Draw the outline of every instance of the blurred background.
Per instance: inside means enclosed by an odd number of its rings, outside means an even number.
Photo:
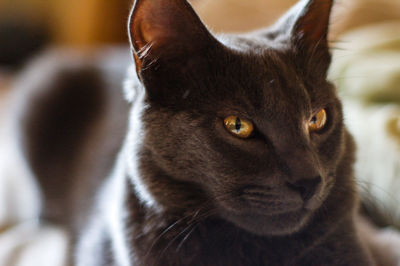
[[[379,203],[380,209],[385,210],[386,219],[378,221],[383,227],[388,225],[400,228],[400,52],[400,0],[337,0],[332,18],[330,38],[332,45],[334,58],[329,77],[337,86],[345,105],[346,121],[356,139],[358,146],[358,158],[356,166],[356,173],[363,197]],[[16,89],[14,84],[31,60],[50,48],[54,51],[75,50],[84,53],[92,53],[104,47],[118,47],[128,50],[126,23],[132,0],[0,0],[0,125],[10,114],[6,115],[10,97]],[[1,171],[1,165],[9,157],[0,141],[0,265],[31,265],[22,258],[14,258],[15,264],[3,264],[10,252],[29,246],[26,242],[20,241],[21,235],[28,239],[31,247],[48,243],[52,247],[56,241],[62,250],[64,244],[62,232],[56,230],[44,231],[24,227],[13,231],[12,227],[30,216],[26,199],[22,205],[15,204],[16,198],[9,199],[10,190],[14,190],[16,195],[27,195],[31,193],[23,187],[29,182],[18,174]],[[193,0],[190,1],[200,16],[213,32],[243,32],[269,25],[273,22],[286,10],[297,1],[294,0]],[[59,265],[61,253],[53,253],[54,261],[47,259],[41,265]],[[0,140],[5,134],[4,127],[0,126]],[[9,170],[12,164],[7,163]]]
[[[56,0],[52,1],[40,0],[0,0],[0,89],[3,93],[9,82],[10,71],[20,68],[30,57],[45,47],[70,47],[87,51],[104,45],[127,44],[126,21],[133,0],[115,0],[111,1],[89,0]],[[251,30],[269,25],[287,9],[297,1],[293,0],[254,0],[250,1],[240,0],[190,0],[197,12],[207,25],[215,32],[241,32]],[[337,0],[335,8],[335,12],[332,20],[331,39],[335,41],[340,39],[343,34],[353,29],[375,24],[398,21],[400,16],[400,2],[396,0]],[[395,30],[391,35],[399,35]]]

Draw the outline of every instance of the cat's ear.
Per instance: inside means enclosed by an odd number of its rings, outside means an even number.
[[[135,59],[139,76],[141,71],[148,64],[153,63],[161,58],[167,60],[173,58],[190,56],[197,51],[203,49],[212,42],[217,42],[196,14],[190,4],[185,0],[136,0],[131,12],[129,23],[129,33],[133,55]]]
[[[286,14],[281,18],[275,26],[277,30],[284,31],[290,42],[291,46],[296,50],[297,54],[307,62],[307,66],[317,67],[326,72],[329,66],[331,58],[330,55],[328,41],[328,33],[333,0],[301,0]]]

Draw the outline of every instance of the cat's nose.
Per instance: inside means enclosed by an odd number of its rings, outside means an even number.
[[[287,182],[287,186],[293,190],[298,191],[304,201],[305,202],[306,202],[312,198],[315,194],[318,189],[322,184],[322,180],[321,176],[317,176],[317,177],[298,180],[294,182]]]

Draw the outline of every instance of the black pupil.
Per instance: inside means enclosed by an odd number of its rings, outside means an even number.
[[[240,118],[237,117],[235,123],[235,128],[238,134],[240,132],[241,126],[241,122]]]
[[[311,120],[311,121],[314,125],[317,121],[317,117],[315,115]]]

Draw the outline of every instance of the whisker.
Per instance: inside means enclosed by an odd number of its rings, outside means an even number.
[[[178,252],[183,245],[184,243],[194,231],[198,226],[198,224],[197,224],[195,225],[194,225],[187,235],[184,237],[177,247],[178,248],[174,251]]]
[[[164,230],[163,231],[153,242],[150,246],[150,247],[147,252],[145,256],[146,257],[150,255],[150,253],[153,249],[157,242],[168,232],[181,222],[186,219],[189,218],[190,215],[187,215],[179,219],[173,223]]]
[[[192,228],[180,243],[177,248],[176,250],[178,250],[180,249],[179,245],[183,244],[194,230],[199,224],[202,220],[203,219],[209,217],[213,212],[213,210],[212,209],[197,217],[197,219],[190,221],[188,225],[181,231],[170,241],[169,242],[160,254],[159,257],[160,260],[162,258],[164,254],[175,241],[186,232],[190,229]]]

